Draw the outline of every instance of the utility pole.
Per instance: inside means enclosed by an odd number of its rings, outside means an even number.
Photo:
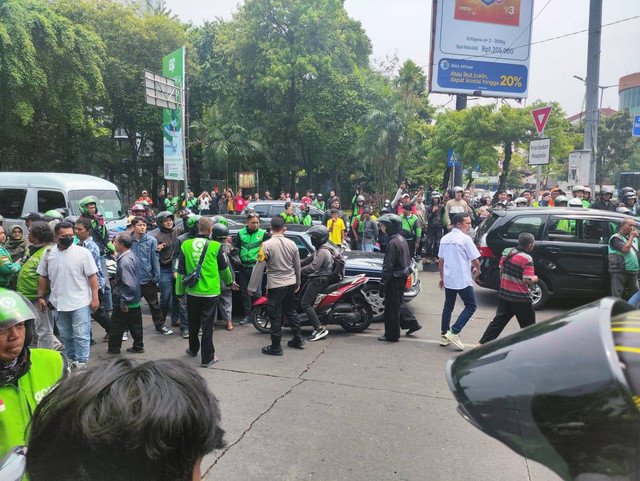
[[[453,167],[453,186],[459,186],[463,187],[463,164],[461,159],[458,165]],[[467,106],[467,95],[463,94],[456,94],[456,111],[464,110]]]
[[[598,105],[599,75],[601,40],[602,8],[603,0],[590,0],[588,39],[587,69],[586,84],[586,107],[584,140],[584,144],[583,148],[590,151],[589,187],[591,188],[592,192],[596,192],[596,170],[597,136],[599,114]]]

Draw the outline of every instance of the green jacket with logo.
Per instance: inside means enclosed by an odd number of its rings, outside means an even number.
[[[65,362],[61,353],[57,351],[45,349],[30,349],[31,368],[14,383],[0,387],[0,397],[4,405],[4,410],[0,411],[0,458],[4,457],[9,450],[16,446],[26,445],[27,429],[36,406],[42,399],[63,376]]]
[[[609,272],[613,273],[618,272],[636,272],[640,271],[640,262],[638,258],[639,242],[637,238],[633,239],[630,249],[625,253],[616,249],[612,246],[614,238],[618,238],[621,244],[627,244],[628,238],[619,233],[611,235],[608,245],[608,250]]]
[[[0,244],[0,287],[8,287],[11,281],[12,276],[20,271],[21,267],[20,263],[15,263],[11,262],[11,254]]]
[[[42,246],[27,259],[18,275],[17,282],[17,290],[23,295],[30,300],[35,300],[38,296],[38,282],[39,276],[37,272],[37,269],[45,252],[53,246],[53,244]]]
[[[263,229],[258,229],[254,232],[249,232],[245,226],[244,228],[239,231],[237,236],[234,239],[234,246],[238,249],[240,260],[245,267],[253,267],[257,261],[258,254],[261,246],[264,240],[265,230]]]
[[[420,238],[422,234],[422,230],[417,216],[413,214],[408,217],[404,215],[401,216],[402,222],[402,226],[401,231],[404,231],[403,237],[409,239],[413,239]]]
[[[300,224],[300,221],[299,217],[295,214],[290,215],[285,212],[283,212],[279,215],[281,215],[287,224]]]
[[[232,284],[232,276],[231,271],[224,253],[220,248],[220,242],[210,240],[205,257],[201,269],[201,275],[197,284],[192,287],[186,288],[182,285],[182,281],[185,276],[193,272],[198,264],[201,253],[208,238],[199,236],[191,239],[185,240],[181,245],[181,250],[178,267],[178,275],[176,281],[175,288],[176,294],[181,295],[185,293],[203,297],[212,297],[220,295],[221,291],[220,287],[221,281],[226,285]]]

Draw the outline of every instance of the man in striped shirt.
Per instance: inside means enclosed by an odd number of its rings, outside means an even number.
[[[533,235],[525,232],[520,234],[518,238],[518,247],[504,252],[500,262],[500,275],[501,279],[497,312],[494,318],[485,331],[477,347],[497,338],[514,315],[522,329],[535,323],[535,313],[530,292],[529,285],[537,282],[538,278],[534,273],[533,259],[529,254],[534,248],[535,239]]]

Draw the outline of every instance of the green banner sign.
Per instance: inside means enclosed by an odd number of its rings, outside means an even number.
[[[163,109],[163,141],[164,163],[164,178],[174,180],[184,180],[184,172],[183,168],[184,162],[183,146],[184,142],[183,121],[183,114],[180,105],[181,100],[179,91],[177,94],[178,108],[175,110]],[[174,80],[177,88],[183,86],[185,75],[185,47],[182,47],[163,58],[163,76],[170,78]]]

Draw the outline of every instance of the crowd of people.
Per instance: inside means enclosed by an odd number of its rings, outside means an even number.
[[[91,318],[103,329],[108,353],[117,356],[130,335],[133,345],[125,350],[132,355],[144,353],[141,301],[147,302],[156,334],[171,336],[175,327],[188,342],[186,355],[199,358],[204,369],[219,361],[213,342],[214,324],[221,322],[229,332],[233,329],[232,292],[239,291],[243,311],[239,325],[250,323],[253,303],[266,287],[271,343],[261,349],[264,355],[282,356],[283,319],[288,321],[292,335],[286,346],[302,350],[306,341],[319,341],[329,333],[313,309],[316,297],[329,283],[342,247],[367,251],[379,250],[385,254],[379,293],[385,300],[383,342],[398,342],[404,329],[409,336],[422,328],[402,298],[414,258],[423,257],[425,265],[436,261],[445,298],[441,318],[440,345],[465,349],[459,335],[477,308],[472,277],[478,274],[480,255],[468,232],[496,209],[531,207],[588,207],[637,215],[636,193],[630,188],[621,189],[617,203],[612,200],[612,192],[604,187],[592,201],[587,188],[574,186],[570,201],[559,188],[538,196],[526,188],[515,196],[506,191],[497,191],[494,198],[473,199],[472,192],[457,186],[442,193],[419,188],[410,192],[402,181],[393,199],[377,204],[369,194],[359,190],[352,198],[350,216],[333,191],[326,200],[308,190],[303,197],[279,194],[286,207],[283,213],[270,219],[268,229],[262,229],[259,215],[247,208],[247,202],[261,198],[257,193],[249,199],[228,190],[186,197],[182,205],[169,194],[158,200],[161,210],[155,216],[152,200],[145,190],[134,207],[125,229],[110,237],[93,195],[81,199],[77,218],[64,209],[25,215],[26,233],[20,225],[0,226],[0,410],[11,409],[6,436],[0,437],[0,455],[20,453],[33,412],[32,434],[33,458],[27,462],[32,479],[46,479],[47,462],[55,465],[56,439],[73,440],[75,434],[89,428],[77,420],[64,421],[74,405],[90,411],[105,390],[131,393],[130,386],[160,375],[167,397],[187,380],[195,385],[205,382],[184,363],[136,363],[119,357],[106,365],[86,369],[94,339]],[[537,281],[533,266],[534,236],[522,232],[516,248],[503,252],[500,263],[501,280],[497,313],[479,341],[478,346],[496,339],[514,315],[523,329],[536,321],[529,287]],[[629,217],[609,240],[609,265],[612,294],[638,304],[639,245],[634,219]],[[188,394],[189,400],[205,407],[217,422],[197,435],[208,441],[192,453],[181,473],[195,473],[203,454],[223,444],[216,399],[205,390],[199,396]],[[296,244],[283,235],[291,224],[306,224],[305,209],[312,205],[325,212],[320,225],[309,224],[307,232],[316,251],[302,261]],[[245,225],[232,239],[225,217],[213,211],[244,213]],[[313,325],[313,333],[305,340],[302,335],[295,297],[300,296],[301,309]],[[451,326],[456,297],[462,300],[465,307]],[[99,379],[94,390],[78,390],[79,385]],[[127,454],[107,441],[106,452]],[[48,429],[55,424],[68,426],[68,432]],[[95,411],[97,424],[111,422],[100,417],[102,409]],[[72,393],[82,391],[82,403]],[[83,465],[77,468],[87,472],[94,468]],[[145,420],[155,423],[151,410]],[[149,466],[159,460],[151,455]],[[115,259],[115,271],[107,266]],[[145,446],[142,440],[132,452]],[[46,395],[59,382],[61,387]],[[151,235],[147,229],[158,225]]]

